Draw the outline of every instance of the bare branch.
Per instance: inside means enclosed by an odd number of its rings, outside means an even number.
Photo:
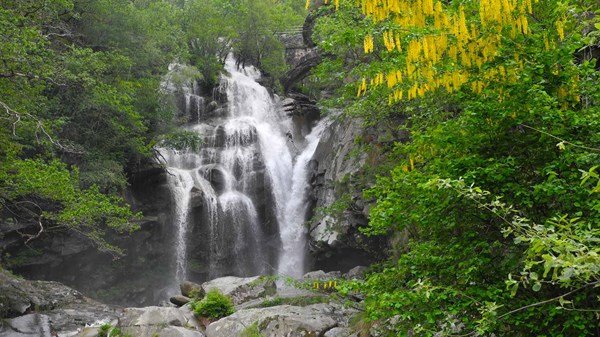
[[[25,242],[26,245],[31,241],[38,238],[42,233],[44,230],[44,228],[41,221],[41,216],[38,220],[38,224],[40,228],[40,229],[37,234],[33,235],[29,235],[29,237]]]
[[[0,106],[2,106],[9,117],[3,119],[8,119],[12,121],[12,133],[16,138],[16,131],[17,125],[21,122],[24,117],[28,119],[33,120],[36,124],[36,132],[35,130],[36,139],[39,143],[38,133],[42,133],[50,142],[51,144],[55,146],[60,150],[69,153],[79,154],[83,154],[84,152],[75,148],[71,146],[65,146],[56,140],[54,140],[50,134],[46,130],[43,123],[39,119],[32,115],[28,113],[21,113],[14,110],[4,102],[0,101]]]

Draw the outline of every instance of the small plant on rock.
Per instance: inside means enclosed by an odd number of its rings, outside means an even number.
[[[262,337],[262,335],[260,333],[257,322],[254,322],[253,324],[247,327],[242,331],[241,336],[242,337]]]
[[[235,312],[231,299],[227,296],[223,294],[217,289],[211,289],[201,301],[193,301],[191,305],[195,314],[199,316],[205,317],[211,320],[216,320],[229,315]]]
[[[114,327],[110,324],[108,323],[104,323],[106,324],[101,325],[98,332],[98,336],[101,337],[130,337],[132,336],[128,334],[124,334],[118,327]]]

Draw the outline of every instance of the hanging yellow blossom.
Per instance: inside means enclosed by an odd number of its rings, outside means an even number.
[[[565,37],[564,27],[564,23],[563,19],[561,19],[556,22],[556,26],[557,32],[561,41],[563,41]]]
[[[452,93],[468,83],[473,92],[480,93],[485,89],[489,82],[498,80],[517,81],[519,71],[524,65],[517,52],[514,57],[517,66],[508,71],[501,66],[497,67],[490,66],[497,56],[506,33],[513,37],[530,34],[530,20],[537,0],[478,0],[461,4],[456,8],[445,4],[444,0],[356,0],[365,15],[369,17],[376,23],[383,21],[390,22],[381,30],[382,44],[388,53],[399,53],[398,64],[402,64],[401,68],[378,74],[369,80],[369,86],[375,87],[385,83],[390,90],[388,97],[388,102],[396,102],[404,98],[413,99],[440,88]],[[368,54],[374,52],[374,42],[373,35],[367,34],[363,41],[364,52]],[[564,39],[564,26],[566,19],[556,21],[556,28],[560,41]],[[544,46],[548,50],[554,47],[548,35],[544,35]],[[358,96],[365,93],[367,83],[364,79],[358,89]]]
[[[373,38],[371,35],[367,35],[364,39],[364,52],[367,54],[373,52],[374,48],[374,43]]]

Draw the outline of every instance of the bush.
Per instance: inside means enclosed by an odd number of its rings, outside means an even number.
[[[218,319],[226,316],[230,315],[235,312],[231,299],[227,296],[223,294],[217,289],[211,289],[202,300],[196,302],[192,302],[191,307],[192,305],[193,310],[196,315],[206,317],[212,320]]]

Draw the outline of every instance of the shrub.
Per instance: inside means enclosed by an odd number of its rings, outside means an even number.
[[[218,319],[229,315],[235,312],[231,299],[227,296],[223,294],[217,289],[211,289],[202,300],[192,302],[191,307],[192,305],[193,310],[196,315],[206,317],[212,320]]]

